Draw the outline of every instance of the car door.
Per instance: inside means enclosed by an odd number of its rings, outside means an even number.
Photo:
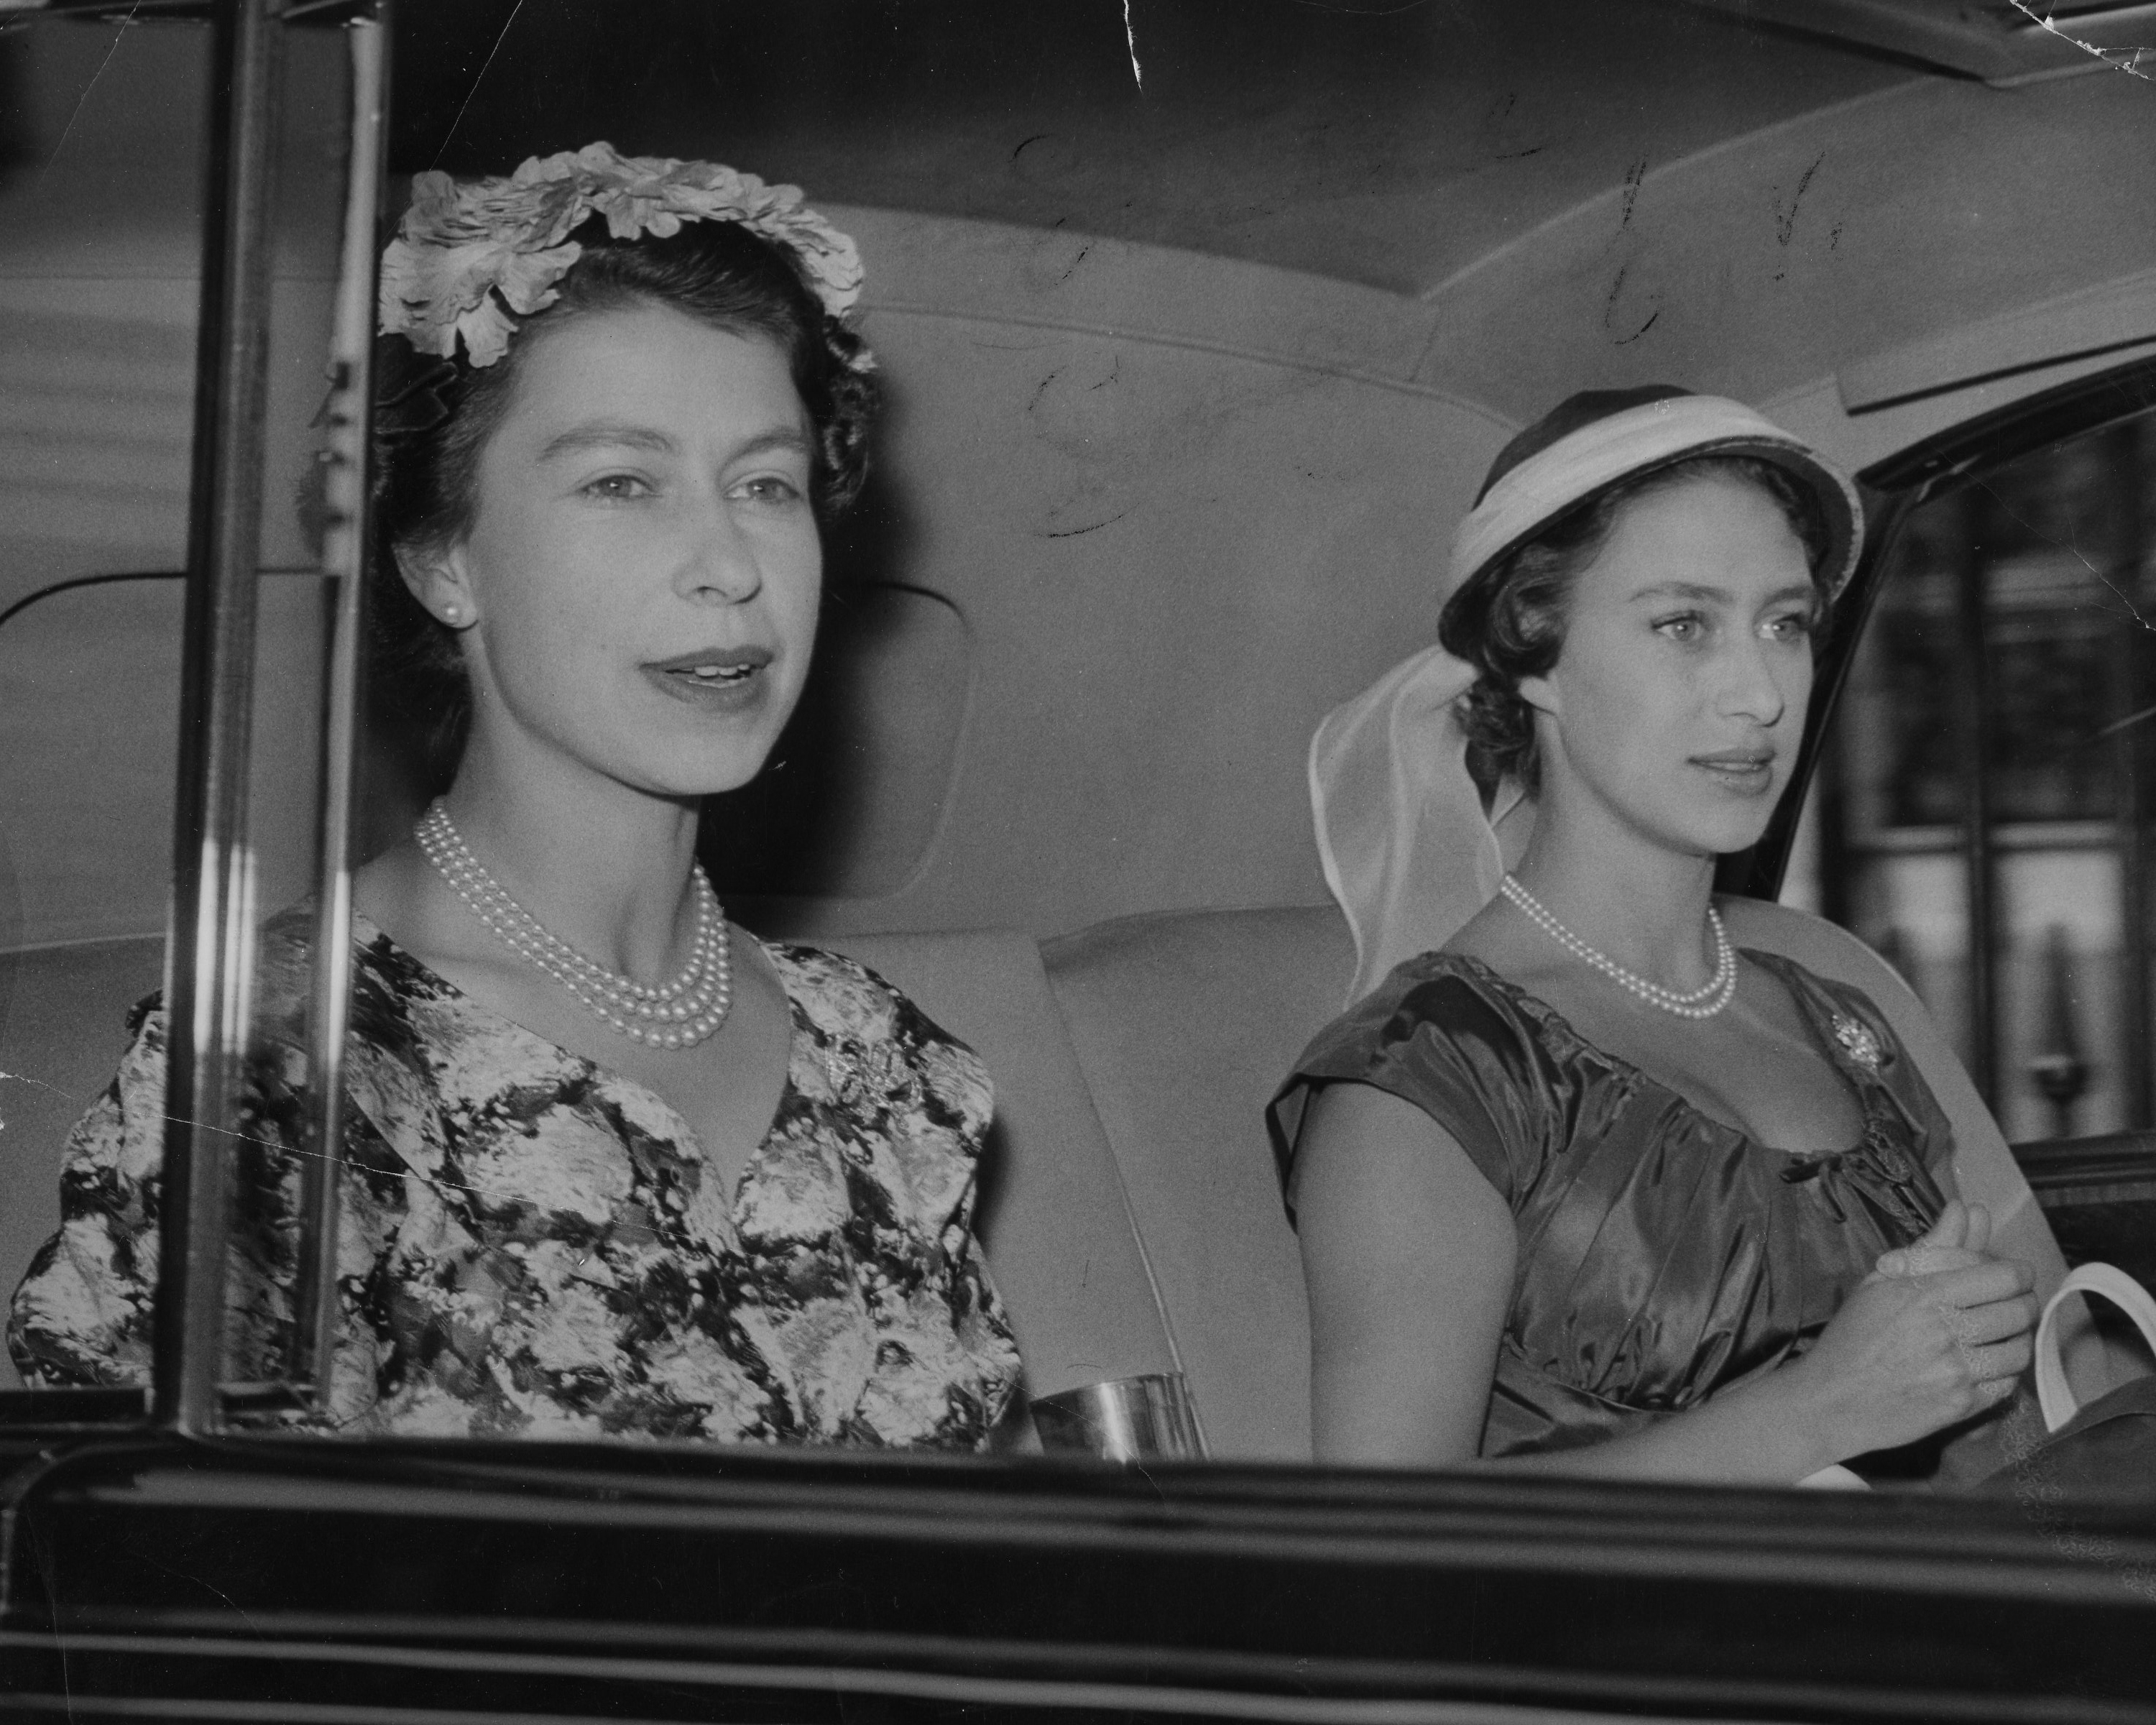
[[[2113,1260],[2144,1280],[2156,1273],[2156,1138],[2152,1138],[2149,905],[2151,498],[2156,486],[2156,370],[2131,358],[1938,431],[1863,473],[1874,519],[1861,581],[1844,605],[1821,665],[1827,700],[1812,716],[1811,828],[1800,845],[1796,808],[1738,874],[1754,891],[1783,891],[1794,856],[1805,895],[1887,958],[1926,1001],[2011,1142],[2071,1260]]]

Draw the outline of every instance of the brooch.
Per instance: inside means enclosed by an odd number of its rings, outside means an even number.
[[[1835,1037],[1850,1060],[1869,1072],[1876,1075],[1883,1058],[1883,1050],[1878,1037],[1869,1026],[1853,1018],[1835,1013],[1831,1019]]]
[[[888,1041],[867,1045],[847,1040],[828,1045],[819,1051],[820,1062],[836,1101],[852,1106],[875,1097],[888,1097],[905,1089],[911,1073],[904,1051]]]

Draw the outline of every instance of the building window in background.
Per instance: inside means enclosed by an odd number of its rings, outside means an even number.
[[[1830,752],[1823,807],[1822,903],[1900,968],[1955,1041],[2011,1139],[2024,1141],[2151,1126],[2149,888],[2151,809],[2156,798],[2156,562],[2150,548],[2156,511],[2156,424],[2146,417],[2039,450],[1970,480],[1912,511],[1891,545],[1877,612],[1858,651]]]

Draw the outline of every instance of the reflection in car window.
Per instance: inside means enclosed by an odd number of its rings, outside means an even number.
[[[1837,914],[1895,962],[1948,1029],[2013,1139],[2041,1139],[2144,1127],[2152,1123],[2147,824],[2156,782],[2156,732],[2151,726],[2149,498],[2156,495],[2156,423],[2145,417],[2035,452],[1928,503],[1912,515],[1894,545],[1877,613],[1859,653],[1839,728],[1829,843]]]

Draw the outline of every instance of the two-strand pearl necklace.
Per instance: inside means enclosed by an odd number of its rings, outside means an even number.
[[[442,801],[436,800],[415,828],[415,837],[429,860],[480,922],[516,955],[547,975],[615,1032],[638,1043],[671,1050],[695,1046],[714,1034],[726,1021],[732,999],[730,938],[722,907],[700,865],[692,870],[696,921],[689,961],[676,978],[651,987],[595,963],[549,932],[507,893],[478,860],[454,824]]]
[[[1593,947],[1560,922],[1512,875],[1507,874],[1500,884],[1503,895],[1560,945],[1645,1003],[1683,1018],[1705,1019],[1719,1014],[1732,999],[1738,978],[1736,957],[1719,914],[1711,904],[1707,913],[1717,952],[1716,971],[1704,986],[1684,993],[1665,988],[1621,965]]]

